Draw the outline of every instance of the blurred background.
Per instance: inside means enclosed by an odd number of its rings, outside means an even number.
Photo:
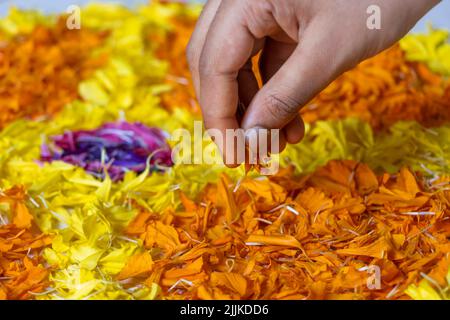
[[[9,7],[16,6],[20,8],[37,9],[46,12],[64,12],[69,5],[84,5],[93,1],[91,0],[0,0],[0,16],[3,16],[7,14]],[[450,0],[444,0],[426,16],[419,22],[413,30],[416,32],[425,31],[427,23],[431,23],[438,28],[446,28],[450,29]],[[107,2],[120,3],[132,7],[149,1],[147,0],[116,0],[112,1],[104,0],[93,0],[99,2]],[[207,0],[197,0],[194,2],[204,2]]]

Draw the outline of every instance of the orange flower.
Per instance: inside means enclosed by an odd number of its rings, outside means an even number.
[[[7,204],[7,211],[11,213],[12,224],[0,225],[0,299],[28,299],[32,298],[34,293],[43,292],[48,285],[48,270],[41,265],[39,254],[42,249],[50,244],[51,240],[50,236],[30,231],[33,229],[38,229],[31,224],[33,219],[25,203],[26,195],[25,189],[21,186],[17,186],[0,193],[0,205]],[[6,222],[7,217],[2,217],[2,211],[0,211],[0,222]]]
[[[183,16],[179,16],[169,24],[173,27],[164,35],[154,34],[149,35],[151,41],[157,48],[156,56],[168,62],[169,67],[169,71],[166,77],[166,82],[171,85],[172,89],[167,93],[163,93],[161,104],[167,109],[172,110],[175,108],[185,108],[195,113],[200,114],[200,108],[195,97],[195,92],[188,66],[186,56],[186,48],[195,25],[196,21],[193,17]]]
[[[153,266],[152,256],[146,250],[145,252],[132,256],[127,263],[120,273],[117,278],[120,280],[126,279],[128,278],[141,276],[151,271]]]
[[[303,177],[295,177],[291,170],[282,170],[278,176],[261,179],[246,178],[235,186],[225,175],[217,185],[209,185],[199,200],[194,202],[182,195],[183,211],[166,210],[159,218],[142,211],[130,225],[131,235],[138,235],[134,230],[147,230],[139,234],[141,238],[148,239],[150,230],[152,241],[145,242],[146,248],[151,248],[154,264],[147,282],[155,281],[163,287],[163,298],[172,299],[407,299],[403,292],[410,284],[419,280],[422,272],[443,283],[447,274],[449,246],[447,238],[449,234],[450,194],[445,188],[450,182],[447,178],[431,183],[405,168],[396,175],[383,175],[378,177],[365,165],[348,160],[331,162],[311,175]],[[367,285],[372,276],[367,270],[377,266],[380,271],[380,288],[374,289]]]
[[[28,299],[32,298],[34,293],[43,292],[48,285],[48,270],[41,265],[39,254],[42,249],[50,244],[51,240],[50,236],[42,234],[36,234],[31,231],[32,225],[32,217],[25,204],[25,200],[26,194],[23,187],[14,187],[0,194],[0,204],[7,204],[11,213],[13,224],[9,224],[0,226],[0,299]],[[2,214],[0,210],[0,219]]]
[[[0,203],[7,203],[11,207],[10,210],[13,214],[13,218],[12,223],[18,228],[25,228],[27,229],[31,227],[31,223],[33,218],[29,212],[24,202],[25,195],[25,191],[24,187],[20,186],[16,186],[6,191],[2,194],[0,192]]]
[[[14,120],[25,117],[36,118],[40,116],[50,116],[60,110],[64,105],[78,97],[78,83],[89,75],[95,69],[102,65],[107,57],[101,56],[94,59],[91,55],[92,50],[101,45],[106,34],[95,32],[85,28],[78,30],[68,30],[65,24],[65,19],[61,18],[55,27],[51,28],[40,26],[36,27],[31,34],[19,36],[0,48],[0,102],[2,106],[2,111],[0,115],[0,129]]]
[[[414,120],[425,126],[438,126],[450,121],[450,83],[445,79],[429,70],[425,64],[408,62],[398,44],[391,48],[364,62],[341,76],[332,83],[311,102],[302,109],[301,113],[307,122],[312,122],[319,120],[339,119],[352,116],[360,118],[370,123],[374,129],[381,130],[386,129],[397,121]]]

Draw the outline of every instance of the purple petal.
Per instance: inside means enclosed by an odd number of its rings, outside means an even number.
[[[88,172],[98,177],[104,177],[105,169],[114,181],[121,180],[127,171],[132,171],[140,173],[145,170],[148,157],[152,155],[150,161],[151,171],[157,170],[156,166],[172,166],[171,150],[165,139],[164,132],[158,128],[150,128],[140,123],[117,122],[105,124],[100,128],[93,130],[68,131],[61,135],[51,137],[52,143],[41,145],[41,161],[48,161],[61,160],[83,168]]]

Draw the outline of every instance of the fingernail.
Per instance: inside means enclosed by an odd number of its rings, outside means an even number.
[[[246,146],[249,151],[249,158],[250,164],[258,164],[259,159],[262,156],[266,156],[267,152],[268,130],[265,128],[257,126],[250,129],[246,130],[245,135],[246,142]]]

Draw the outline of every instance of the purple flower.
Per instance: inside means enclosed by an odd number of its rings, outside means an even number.
[[[149,156],[150,171],[157,171],[164,167],[168,167],[173,165],[171,157],[171,150],[165,139],[163,132],[157,128],[150,128],[140,123],[119,122],[106,124],[95,130],[68,131],[61,135],[50,137],[51,142],[41,146],[41,160],[49,162],[58,160],[82,167],[88,172],[98,177],[103,178],[106,170],[113,181],[121,180],[127,171],[144,172]]]

